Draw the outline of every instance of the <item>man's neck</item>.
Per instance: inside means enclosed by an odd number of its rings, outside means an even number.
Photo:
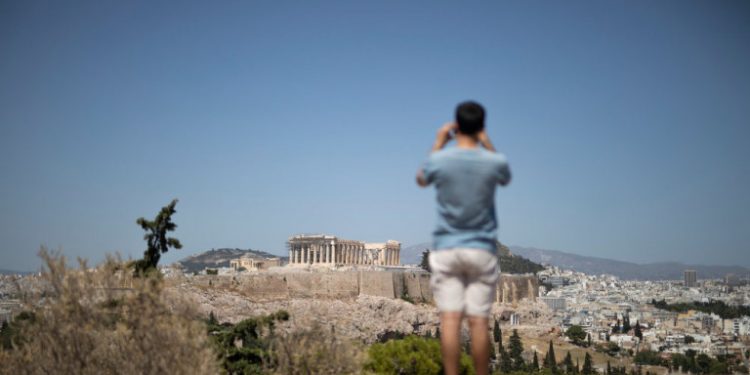
[[[468,135],[460,133],[455,133],[456,147],[466,149],[473,149],[479,147],[479,141],[475,135]]]

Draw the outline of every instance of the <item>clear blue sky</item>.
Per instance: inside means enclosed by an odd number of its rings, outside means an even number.
[[[671,260],[713,264],[750,264],[750,5],[747,1],[425,2],[303,2],[1,1],[0,16],[0,268],[28,270],[38,267],[37,250],[41,244],[98,262],[109,251],[139,258],[145,245],[135,218],[152,216],[173,198],[180,198],[175,219],[185,249],[167,254],[167,262],[207,249],[223,247],[253,248],[283,254],[287,236],[300,232],[323,232],[365,241],[399,240],[406,245],[428,241],[434,221],[434,191],[417,188],[413,175],[428,152],[437,128],[451,118],[457,102],[475,98],[487,107],[489,135],[510,160],[515,180],[498,194],[501,241],[508,244],[540,247],[638,262]]]

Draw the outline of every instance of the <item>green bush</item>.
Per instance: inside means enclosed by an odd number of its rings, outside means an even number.
[[[433,374],[437,375],[443,373],[439,340],[411,335],[401,340],[391,340],[385,343],[375,343],[368,350],[369,357],[364,369],[377,373],[427,375]],[[460,374],[475,374],[470,357],[467,354],[462,352],[460,362]]]

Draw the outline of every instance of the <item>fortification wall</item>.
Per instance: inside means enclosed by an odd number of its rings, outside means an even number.
[[[171,282],[189,283],[204,289],[222,289],[240,294],[253,301],[283,300],[288,298],[353,299],[360,295],[378,296],[392,299],[407,297],[416,302],[433,303],[433,297],[429,284],[429,274],[421,271],[359,271],[337,272],[302,272],[264,273],[237,276],[215,275],[202,275],[180,278]],[[538,294],[539,284],[535,275],[501,275],[497,289],[496,302],[515,303],[527,298],[533,301]]]

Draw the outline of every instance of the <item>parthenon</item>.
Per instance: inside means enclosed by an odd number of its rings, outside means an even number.
[[[370,265],[391,266],[400,264],[400,242],[391,240],[384,243],[366,243],[362,241],[342,239],[335,236],[322,234],[301,234],[289,237],[287,244],[289,249],[289,265],[303,264],[338,265]]]

